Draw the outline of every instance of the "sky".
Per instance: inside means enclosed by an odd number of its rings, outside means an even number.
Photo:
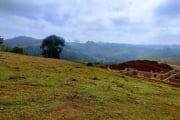
[[[62,37],[67,41],[77,41],[84,42],[88,41],[121,43],[140,44],[180,44],[180,0],[0,0],[0,36],[6,39],[21,35],[26,36],[30,36],[35,38],[42,39],[52,34],[55,34]]]

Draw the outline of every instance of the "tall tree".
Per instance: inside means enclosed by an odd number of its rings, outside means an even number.
[[[41,47],[42,51],[42,55],[45,57],[54,58],[60,58],[60,54],[62,51],[65,44],[65,40],[61,37],[55,35],[51,35],[49,36],[44,39],[43,39]]]
[[[4,40],[0,35],[0,44],[3,44]]]
[[[2,50],[3,48],[2,49],[3,45],[2,45],[4,41],[4,40],[0,35],[0,51],[4,51]]]

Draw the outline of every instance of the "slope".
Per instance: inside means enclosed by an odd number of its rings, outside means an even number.
[[[61,60],[49,59],[6,53],[0,53],[0,119],[11,120],[47,120],[51,119],[54,120],[58,119],[71,120],[92,120],[97,119],[102,120],[106,119],[111,120],[134,120],[132,119],[140,120],[144,119],[145,120],[171,120],[180,118],[180,89],[162,83],[145,81],[120,75],[121,74],[95,67],[89,67],[83,64]]]

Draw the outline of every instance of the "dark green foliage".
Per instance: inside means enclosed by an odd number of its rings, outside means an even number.
[[[0,35],[0,44],[3,44],[4,40]]]
[[[4,40],[0,35],[0,51],[4,51],[3,50],[4,45],[3,44]]]
[[[43,39],[41,47],[42,51],[42,53],[41,53],[44,57],[55,58],[60,58],[60,54],[62,51],[65,44],[65,40],[61,37],[54,35],[50,35],[52,36],[49,36],[44,39]]]
[[[85,65],[89,66],[93,66],[93,63],[90,62]]]
[[[12,50],[10,52],[21,54],[24,54],[24,49],[20,47],[16,47],[12,48]]]
[[[0,46],[0,51],[6,52],[10,52],[15,53],[22,54],[26,53],[24,51],[24,48],[20,47],[13,47],[13,48],[7,45],[4,45],[4,44]]]

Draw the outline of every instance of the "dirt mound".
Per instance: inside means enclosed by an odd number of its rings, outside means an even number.
[[[177,75],[168,81],[170,81],[171,82],[180,84],[180,74],[178,75]]]
[[[165,73],[171,70],[173,70],[173,68],[166,64],[162,63],[158,63],[157,61],[141,60],[137,60],[135,61],[131,61],[119,64],[107,65],[110,69],[117,70],[124,70],[126,68],[131,68],[136,69],[141,71],[152,72],[158,72]]]

